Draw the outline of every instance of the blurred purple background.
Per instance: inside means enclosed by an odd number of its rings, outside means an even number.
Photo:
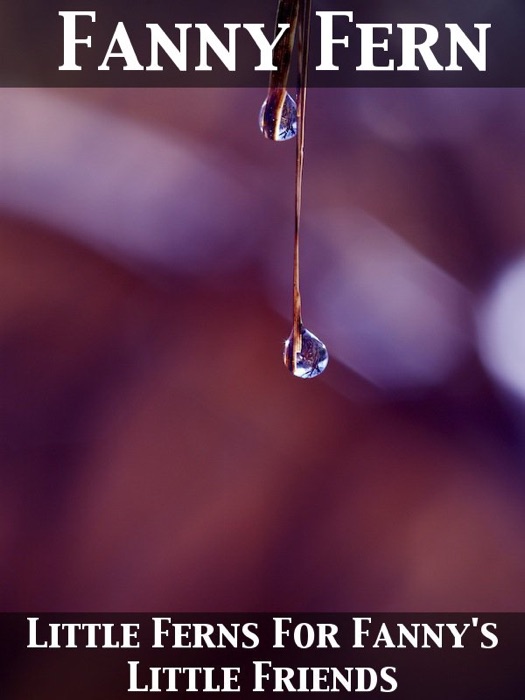
[[[3,610],[201,610],[504,611],[525,609],[525,410],[525,197],[525,94],[518,90],[311,90],[308,103],[302,245],[304,323],[326,343],[332,357],[324,377],[308,382],[292,378],[282,364],[282,344],[290,329],[294,167],[294,144],[272,144],[258,134],[257,113],[265,95],[258,90],[8,90],[0,102],[1,157],[0,176],[0,598]]]

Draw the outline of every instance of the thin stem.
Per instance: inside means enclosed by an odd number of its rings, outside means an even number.
[[[278,43],[274,50],[274,62],[278,69],[270,74],[270,83],[269,87],[270,91],[276,89],[286,89],[290,70],[292,53],[295,40],[295,36],[301,0],[279,0],[276,18],[275,35],[279,33],[279,24],[290,24],[290,29]]]
[[[304,159],[305,123],[309,38],[311,7],[311,0],[301,0],[301,10],[298,21],[298,49],[299,59],[298,82],[298,129],[296,149],[296,172],[294,250],[293,267],[293,358],[294,370],[297,355],[301,349],[302,313],[299,274],[299,255],[300,229]]]

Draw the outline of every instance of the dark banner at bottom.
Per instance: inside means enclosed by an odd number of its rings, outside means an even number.
[[[271,695],[304,694],[318,698],[329,693],[370,698],[392,697],[407,700],[479,700],[483,698],[516,700],[525,697],[525,614],[276,614],[76,614],[23,614],[1,614],[0,625],[0,697],[4,699],[92,698],[117,700],[132,695],[191,693],[194,698],[222,693],[234,697],[267,697]]]

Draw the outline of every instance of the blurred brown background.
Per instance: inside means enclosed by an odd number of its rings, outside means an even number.
[[[410,611],[523,610],[525,606],[524,426],[525,364],[523,192],[525,95],[513,90],[311,90],[308,108],[303,228],[302,279],[305,324],[326,342],[332,359],[323,377],[310,381],[295,380],[282,365],[282,345],[290,327],[294,144],[267,143],[257,131],[257,114],[264,95],[259,90],[4,90],[0,106],[0,476],[0,598],[3,610],[377,610]]]

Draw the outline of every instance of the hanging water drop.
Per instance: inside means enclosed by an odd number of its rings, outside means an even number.
[[[305,379],[316,377],[324,371],[328,363],[328,352],[326,347],[322,341],[306,329],[301,325],[298,332],[297,345],[294,359],[294,332],[291,333],[285,344],[283,359],[285,365],[294,376]]]
[[[259,124],[261,131],[266,138],[275,141],[285,141],[295,137],[298,129],[297,106],[294,100],[284,88],[275,88],[270,91],[267,98],[263,104],[260,113],[259,120]]]

